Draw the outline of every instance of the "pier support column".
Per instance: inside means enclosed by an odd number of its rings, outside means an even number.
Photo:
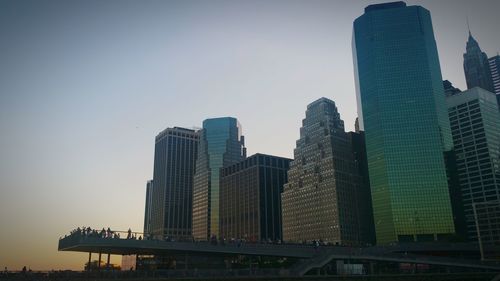
[[[106,268],[109,269],[110,267],[110,253],[108,253],[107,256],[107,263]]]
[[[91,267],[91,258],[92,252],[89,252],[88,262],[87,267],[87,271],[89,271],[90,273]]]
[[[101,267],[101,252],[99,252],[98,267],[99,270]]]

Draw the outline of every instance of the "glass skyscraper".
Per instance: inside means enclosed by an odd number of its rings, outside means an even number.
[[[213,235],[219,235],[219,189],[220,172],[221,168],[240,162],[246,157],[246,150],[244,146],[244,138],[241,134],[241,126],[236,118],[228,117],[207,119],[203,123],[203,129],[201,130],[199,147],[198,152],[198,157],[196,161],[196,172],[194,178],[193,203],[193,238],[200,240],[207,240]]]
[[[365,131],[367,155],[377,243],[388,243],[396,241],[429,241],[443,238],[454,232],[454,227],[444,155],[445,151],[450,151],[453,147],[437,50],[429,11],[419,6],[408,6],[403,2],[394,2],[367,6],[364,14],[355,20],[353,34],[353,51],[357,96],[361,130]]]

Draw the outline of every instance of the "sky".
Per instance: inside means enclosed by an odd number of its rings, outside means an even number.
[[[203,119],[224,116],[236,116],[242,125],[249,156],[258,152],[293,158],[293,151],[307,104],[321,97],[327,97],[335,101],[348,130],[353,130],[357,111],[356,106],[351,44],[353,20],[362,14],[364,7],[377,1],[294,0],[168,1],[89,0],[83,1],[50,1],[0,0],[0,269],[18,270],[25,266],[35,270],[68,269],[82,270],[88,254],[57,251],[58,238],[79,226],[142,231],[146,182],[153,177],[154,136],[167,127],[201,127]],[[462,89],[466,89],[462,66],[467,34],[467,17],[473,34],[486,54],[492,56],[500,51],[500,0],[433,0],[429,1],[406,1],[411,5],[422,5],[431,11],[443,76]],[[111,262],[120,263],[120,256],[114,256]]]

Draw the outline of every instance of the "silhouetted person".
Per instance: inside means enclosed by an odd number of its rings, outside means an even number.
[[[132,232],[130,228],[128,230],[127,239],[131,239],[132,235]]]

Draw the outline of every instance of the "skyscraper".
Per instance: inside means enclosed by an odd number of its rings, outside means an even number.
[[[437,50],[429,11],[419,6],[408,6],[403,2],[394,2],[367,6],[364,14],[355,20],[353,34],[353,51],[360,129],[365,131],[366,146],[377,243],[387,243],[395,241],[425,241],[443,238],[454,232],[454,226],[449,194],[444,156],[444,151],[451,151],[453,147]]]
[[[496,56],[489,58],[489,66],[492,79],[493,87],[493,91],[496,95],[499,106],[500,104],[500,55],[497,54]]]
[[[288,175],[288,182],[284,187],[282,195],[283,229],[283,240],[288,241],[303,241],[320,240],[333,243],[347,245],[354,245],[363,244],[362,225],[367,223],[361,211],[361,205],[366,204],[362,199],[361,180],[355,161],[349,138],[344,129],[344,123],[341,119],[334,102],[324,97],[313,102],[307,106],[306,115],[300,130],[300,138],[296,143],[296,147]]]
[[[472,37],[470,30],[468,40],[466,46],[466,51],[463,56],[464,60],[463,64],[467,86],[468,90],[474,87],[479,87],[491,92],[494,92],[493,84],[491,76],[490,67],[487,55],[481,50],[477,41]]]
[[[168,128],[156,136],[155,143],[155,151],[152,196],[151,213],[151,234],[156,238],[162,239],[166,237],[181,238],[190,238],[192,234],[192,203],[193,179],[198,148],[199,135],[196,131],[183,128],[176,127],[172,128]]]
[[[283,186],[287,181],[287,173],[291,159],[261,154],[255,154],[247,159],[222,169],[220,184],[220,233],[221,237],[229,238],[244,239],[251,241],[265,241],[270,240],[275,241],[282,238],[281,194],[283,190]]]
[[[146,187],[146,191],[145,212],[143,234],[148,234],[152,233],[151,225],[151,221],[152,207],[151,209],[153,194],[153,180],[149,180],[147,183]]]
[[[500,128],[499,124],[500,114],[495,94],[478,87],[476,87],[456,95],[447,97],[447,101],[456,156],[457,168],[467,231],[467,237],[471,240],[477,240],[477,232],[473,208],[474,203],[495,202],[500,201]],[[500,239],[500,233],[496,233],[495,240]],[[481,218],[488,221],[486,212]],[[483,238],[488,237],[488,233],[484,233]],[[500,224],[495,228],[500,231]]]
[[[243,160],[246,156],[246,150],[244,146],[244,138],[241,134],[241,126],[236,118],[228,117],[207,119],[203,123],[203,128],[200,133],[200,140],[198,152],[198,157],[196,161],[196,171],[194,179],[193,202],[193,237],[196,239],[205,240],[209,239],[211,235],[219,235],[219,191],[220,169]]]

